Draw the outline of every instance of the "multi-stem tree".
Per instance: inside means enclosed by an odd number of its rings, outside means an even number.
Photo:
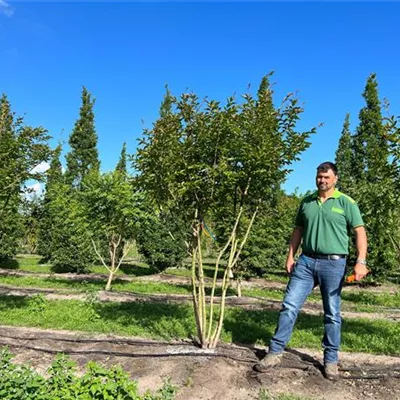
[[[201,102],[195,94],[185,93],[178,99],[173,98],[168,91],[163,103],[162,112],[152,129],[145,131],[137,157],[135,166],[140,173],[140,180],[143,186],[156,200],[160,207],[179,210],[181,217],[187,220],[188,233],[191,237],[187,244],[187,249],[192,259],[192,277],[194,310],[199,342],[202,347],[215,347],[219,340],[224,318],[226,294],[229,284],[229,277],[235,269],[242,250],[260,207],[268,207],[272,192],[278,188],[289,172],[289,166],[309,144],[307,140],[312,131],[297,132],[295,126],[303,110],[296,99],[290,94],[279,108],[274,108],[271,88],[267,77],[263,77],[256,99],[250,94],[244,95],[242,104],[229,97],[224,107],[218,101],[208,100]],[[208,307],[206,307],[206,292],[202,257],[204,225],[205,221],[210,222],[212,217],[214,224],[221,223],[224,227],[218,241],[213,283]],[[223,271],[220,305],[216,311],[215,294],[218,272],[222,267]]]

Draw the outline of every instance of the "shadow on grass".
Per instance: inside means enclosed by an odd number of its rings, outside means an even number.
[[[43,278],[43,282],[44,281],[50,284],[54,284],[55,287],[60,286],[67,289],[74,289],[83,290],[88,289],[103,290],[106,283],[106,279],[91,279],[90,281],[86,280],[73,280],[60,278],[56,278],[46,277],[48,278]],[[122,284],[130,282],[123,281],[118,282]]]
[[[9,311],[9,310],[18,308],[19,309],[25,308],[29,306],[29,297],[15,296],[0,296],[0,312],[3,311]]]
[[[17,260],[13,259],[6,259],[0,261],[0,268],[5,269],[14,269],[14,270],[19,268],[19,263]]]
[[[133,325],[143,331],[148,335],[155,336],[167,339],[192,337],[195,332],[195,327],[193,313],[191,307],[187,305],[150,303],[144,302],[135,302],[133,303],[101,303],[94,306],[97,314],[104,320],[111,321],[117,325],[128,326]]]
[[[138,264],[134,264],[122,263],[120,267],[120,271],[127,275],[140,277],[138,276],[144,276],[156,274],[159,272],[150,267],[137,265]]]
[[[375,321],[354,319],[343,320],[342,331],[342,344],[348,349],[372,353],[400,354],[400,324],[384,321]],[[232,342],[240,344],[248,344],[261,343],[268,345],[271,338],[275,330],[278,319],[279,312],[275,311],[262,310],[245,310],[236,308],[230,310],[227,315],[224,325],[224,330],[231,334]],[[300,314],[296,323],[291,346],[296,347],[310,347],[319,348],[324,332],[323,320],[322,316],[316,316]]]
[[[400,293],[392,294],[385,292],[380,293],[368,292],[342,292],[342,300],[348,301],[356,304],[367,305],[373,305],[391,307],[400,307]]]

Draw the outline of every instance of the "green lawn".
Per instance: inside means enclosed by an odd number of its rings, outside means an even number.
[[[42,257],[35,255],[26,255],[20,254],[13,260],[7,262],[3,262],[0,266],[3,269],[18,270],[23,271],[41,273],[54,273],[50,264],[42,262]],[[128,275],[137,276],[150,275],[157,272],[148,267],[145,263],[136,260],[125,263],[123,263],[117,273],[117,275]],[[92,265],[89,270],[90,273],[103,274],[108,274],[108,272],[104,266],[100,265]]]
[[[65,278],[55,277],[15,276],[0,276],[0,285],[7,285],[28,288],[50,288],[84,292],[104,289],[106,281],[105,279],[94,281],[76,281]],[[380,312],[382,307],[391,308],[400,308],[400,292],[393,293],[381,292],[373,292],[366,289],[358,290],[354,289],[353,291],[343,291],[342,296],[343,310],[353,311],[376,312]],[[160,282],[132,281],[126,281],[122,280],[117,277],[112,284],[112,292],[124,292],[148,294],[179,294],[190,295],[192,292],[190,284],[175,284]],[[283,289],[246,288],[242,290],[242,296],[264,298],[270,300],[281,301],[283,298]],[[322,300],[318,290],[314,290],[306,302],[317,302]],[[231,296],[237,295],[234,288],[229,288],[227,294]],[[205,292],[210,295],[210,288],[208,287]],[[216,289],[216,295],[220,294],[220,289]]]
[[[110,303],[82,302],[70,300],[47,300],[40,296],[28,298],[5,296],[0,298],[0,324],[81,331],[97,333],[103,333],[171,340],[192,337],[196,333],[191,305],[155,304],[140,302],[130,303]],[[352,319],[344,321],[342,333],[342,350],[382,354],[400,354],[400,324],[384,320],[374,320]],[[245,310],[238,308],[228,308],[221,340],[228,342],[266,345],[275,329],[278,313],[274,311],[264,311]],[[320,348],[323,326],[321,316],[300,315],[289,346],[297,347]]]

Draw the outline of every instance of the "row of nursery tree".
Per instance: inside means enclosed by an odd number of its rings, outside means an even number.
[[[203,346],[214,346],[218,340],[223,320],[225,295],[232,276],[238,281],[250,275],[260,275],[272,269],[282,268],[296,210],[302,197],[297,194],[288,195],[281,189],[292,165],[310,145],[309,138],[316,130],[299,131],[296,127],[303,112],[299,100],[291,93],[276,107],[269,75],[263,78],[256,94],[246,93],[238,100],[231,96],[222,104],[216,100],[199,99],[193,92],[174,97],[167,88],[157,119],[150,129],[144,131],[135,155],[127,155],[125,143],[114,172],[101,173],[97,146],[93,96],[83,87],[79,117],[69,138],[69,146],[64,169],[61,160],[62,146],[50,149],[48,132],[43,128],[26,126],[22,118],[15,116],[5,94],[0,101],[0,260],[12,259],[22,246],[40,255],[58,271],[86,272],[92,263],[101,262],[110,272],[107,286],[109,290],[114,275],[134,242],[149,265],[159,270],[185,263],[192,269],[193,299],[199,339]],[[388,111],[379,100],[376,77],[373,73],[368,79],[363,95],[366,104],[360,111],[358,125],[354,132],[350,132],[350,115],[346,116],[336,156],[340,174],[340,188],[359,202],[369,235],[369,265],[375,279],[382,279],[399,268],[400,246],[399,163],[400,131],[397,125],[398,118],[382,115]],[[206,304],[203,258],[208,252],[215,261],[214,287],[209,309]],[[44,196],[27,197],[27,184],[34,179],[45,183]],[[223,273],[221,307],[214,311],[214,290],[219,271]],[[43,174],[37,167],[47,160],[51,167]]]

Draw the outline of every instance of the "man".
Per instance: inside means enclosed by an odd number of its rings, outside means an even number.
[[[304,198],[299,208],[295,222],[296,226],[291,237],[286,264],[286,269],[290,276],[282,306],[277,327],[269,347],[269,352],[261,362],[255,365],[254,369],[262,373],[280,363],[285,346],[289,340],[299,312],[304,302],[315,286],[319,285],[323,301],[325,333],[322,342],[324,350],[324,372],[326,378],[334,380],[338,378],[338,351],[340,344],[341,318],[340,312],[341,290],[345,274],[346,258],[348,254],[349,230],[353,229],[355,233],[357,254],[357,259],[354,269],[355,280],[360,280],[368,274],[366,263],[367,239],[359,209],[355,201],[335,188],[338,178],[336,165],[330,162],[325,162],[317,167],[316,183],[318,191]],[[302,241],[302,253],[295,264],[294,257]]]

